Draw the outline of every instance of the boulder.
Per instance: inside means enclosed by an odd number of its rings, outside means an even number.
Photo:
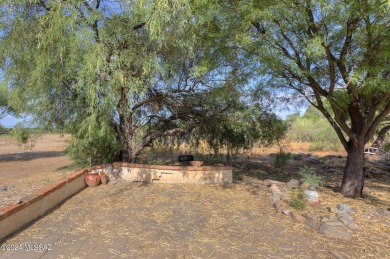
[[[338,221],[332,222],[334,221],[330,221],[328,222],[322,222],[320,225],[318,232],[320,234],[339,239],[348,241],[352,238],[350,234],[346,228],[345,229],[344,224]]]
[[[291,215],[292,211],[289,209],[284,209],[282,212],[283,214],[288,216]]]
[[[296,212],[292,212],[291,214],[291,218],[296,222],[304,223],[306,220],[301,214]]]
[[[318,219],[317,215],[316,215],[313,213],[308,212],[301,215],[306,218],[306,224],[311,227],[315,229],[317,229]]]
[[[278,201],[277,200],[274,204],[273,202],[273,207],[278,211],[280,209],[280,205]]]
[[[281,193],[272,193],[270,197],[271,203],[274,204],[275,202],[279,202],[281,197]]]
[[[299,181],[295,179],[291,179],[291,180],[286,183],[288,184],[286,184],[289,189],[299,188],[298,187],[300,186],[300,182]]]
[[[351,217],[347,215],[342,215],[344,216],[341,216],[337,219],[341,222],[346,226],[351,229],[355,230],[359,228],[357,224],[355,223]]]
[[[276,186],[280,186],[282,185],[286,186],[287,185],[283,182],[273,180],[267,179],[268,180],[264,180],[263,185],[268,186],[272,186],[270,185],[275,184]]]
[[[351,207],[345,204],[339,204],[335,207],[337,207],[337,209],[341,211],[352,215],[356,213],[355,209],[354,209]]]
[[[390,214],[390,209],[385,209],[381,208],[383,209],[378,209],[377,211],[380,215],[385,216],[389,216]]]
[[[275,184],[271,184],[270,188],[269,186],[269,191],[273,194],[277,193],[281,193],[281,191],[277,185]]]

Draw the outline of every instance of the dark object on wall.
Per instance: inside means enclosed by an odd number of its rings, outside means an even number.
[[[178,161],[181,162],[194,161],[194,156],[192,155],[179,155],[178,157]]]

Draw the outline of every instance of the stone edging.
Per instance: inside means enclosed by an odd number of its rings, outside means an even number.
[[[56,182],[47,185],[23,198],[18,204],[11,204],[0,209],[0,241],[1,241],[11,234],[22,228],[36,219],[43,215],[48,211],[80,191],[86,187],[84,179],[86,173],[98,170],[106,169],[110,167],[114,169],[126,167],[131,168],[178,171],[194,171],[202,173],[202,172],[215,171],[233,171],[232,167],[221,166],[217,167],[209,166],[202,167],[184,166],[174,166],[152,165],[135,164],[118,162],[117,163],[98,165],[77,171]]]

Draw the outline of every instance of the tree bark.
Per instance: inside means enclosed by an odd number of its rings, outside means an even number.
[[[341,192],[345,197],[349,197],[356,198],[362,197],[363,185],[364,185],[365,165],[364,144],[364,140],[359,139],[355,144],[351,139],[348,143],[347,157],[346,166],[345,166],[343,179],[341,187]]]
[[[386,134],[390,129],[390,125],[383,127],[378,134],[376,139],[372,146],[372,147],[379,148],[381,147],[385,139],[386,135]]]

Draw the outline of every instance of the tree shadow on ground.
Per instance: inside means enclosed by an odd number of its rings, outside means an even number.
[[[269,179],[283,182],[287,182],[292,179],[299,179],[300,175],[298,173],[300,168],[304,166],[310,166],[315,168],[317,174],[324,177],[325,184],[322,188],[326,189],[334,193],[340,193],[340,188],[342,180],[346,157],[340,156],[326,156],[320,157],[309,154],[301,154],[293,155],[287,164],[285,168],[277,169],[273,168],[273,159],[274,155],[243,156],[238,156],[232,163],[234,167],[240,171],[246,178],[263,181]],[[390,173],[387,169],[383,167],[383,163],[374,163],[367,161],[366,165],[368,168],[365,183],[365,189],[372,189],[374,194],[369,194],[364,191],[364,196],[375,203],[385,205],[389,203],[386,196],[390,196]]]
[[[13,153],[11,154],[1,154],[0,157],[0,162],[7,162],[26,161],[31,161],[31,160],[44,158],[57,157],[64,156],[64,152],[60,151],[34,151],[32,152]]]

